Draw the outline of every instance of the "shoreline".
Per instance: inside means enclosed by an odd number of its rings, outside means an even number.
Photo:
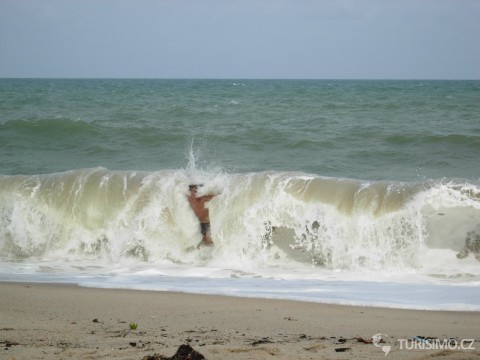
[[[317,358],[340,359],[348,358],[369,359],[386,357],[381,348],[358,340],[367,340],[377,333],[388,335],[390,347],[389,359],[418,359],[437,357],[448,359],[480,358],[480,342],[478,338],[480,312],[458,311],[414,310],[326,304],[300,301],[256,298],[249,298],[154,291],[90,288],[69,284],[0,282],[0,359],[60,358],[96,358],[139,359],[155,353],[172,357],[179,345],[188,344],[209,359],[304,359]],[[476,339],[470,349],[413,349],[401,348],[398,339],[410,339],[415,336],[443,339]],[[138,330],[130,330],[129,323],[138,323]]]

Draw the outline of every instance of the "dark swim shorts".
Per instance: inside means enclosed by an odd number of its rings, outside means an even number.
[[[201,233],[202,235],[206,235],[207,233],[210,229],[210,223],[203,223],[199,224],[201,225]]]

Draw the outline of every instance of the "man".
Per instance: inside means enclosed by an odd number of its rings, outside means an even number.
[[[201,232],[203,236],[202,240],[201,245],[205,245],[212,246],[213,242],[211,238],[210,229],[209,210],[205,207],[205,203],[211,200],[215,195],[206,195],[197,197],[197,191],[199,187],[204,185],[189,185],[190,194],[188,200],[192,209],[199,220],[201,227]]]

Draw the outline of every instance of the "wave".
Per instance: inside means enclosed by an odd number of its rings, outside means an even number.
[[[120,138],[127,139],[131,137],[141,142],[149,144],[167,140],[173,141],[184,138],[179,130],[176,134],[173,130],[167,136],[162,126],[143,123],[130,123],[126,126],[117,124],[113,121],[89,121],[64,117],[60,117],[48,118],[17,119],[8,121],[0,125],[0,136],[3,132],[7,138],[13,135],[19,135],[33,141],[37,138],[47,138],[54,142],[65,138],[72,139],[78,138],[85,142],[93,139],[104,142],[104,137],[109,134],[113,133]]]
[[[5,132],[16,132],[26,134],[38,135],[43,133],[52,135],[52,130],[57,135],[65,134],[69,135],[72,133],[87,135],[92,135],[98,131],[98,125],[94,122],[89,122],[81,120],[76,120],[69,118],[57,117],[55,118],[40,118],[12,120],[8,121],[3,124],[0,124],[0,131]]]
[[[441,135],[407,135],[395,135],[387,137],[386,140],[389,143],[400,145],[419,144],[419,143],[431,145],[438,145],[459,146],[466,147],[474,149],[480,149],[480,136],[476,135],[455,134]]]
[[[423,182],[364,181],[351,179],[328,178],[310,174],[272,171],[241,174],[197,171],[194,166],[186,169],[153,172],[113,171],[103,168],[82,169],[52,174],[25,176],[0,176],[0,258],[18,261],[27,258],[46,259],[101,259],[114,262],[122,258],[143,262],[169,261],[176,263],[198,264],[206,261],[226,264],[246,269],[250,266],[294,266],[298,264],[330,269],[346,269],[356,271],[398,270],[410,271],[424,267],[428,251],[445,250],[448,254],[445,261],[461,264],[455,255],[464,251],[466,242],[480,235],[480,185],[475,183],[451,179],[434,180]],[[189,183],[203,183],[202,192],[217,194],[209,204],[212,234],[216,245],[205,258],[205,251],[191,251],[201,240],[198,223],[187,201]],[[439,263],[437,268],[448,268],[448,263]]]

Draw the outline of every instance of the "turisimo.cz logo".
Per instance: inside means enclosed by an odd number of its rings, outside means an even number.
[[[378,333],[372,336],[372,342],[374,346],[380,348],[385,354],[385,356],[387,356],[391,350],[393,343],[391,339],[388,335],[380,333]]]
[[[411,338],[405,338],[397,340],[400,350],[475,350],[474,344],[476,339],[465,339],[447,338],[443,339],[433,338],[428,338],[420,336],[415,336]],[[388,335],[382,333],[378,333],[372,336],[372,342],[374,346],[380,348],[384,353],[386,357],[389,354],[396,342]]]

